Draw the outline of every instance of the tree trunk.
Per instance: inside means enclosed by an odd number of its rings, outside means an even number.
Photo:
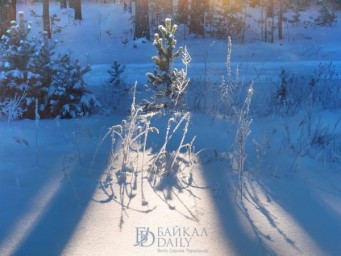
[[[74,0],[74,6],[75,12],[74,19],[77,20],[82,20],[82,13],[81,4],[81,0]]]
[[[179,19],[180,23],[185,24],[187,25],[188,23],[188,0],[179,0],[178,5],[178,9]]]
[[[49,7],[49,0],[43,0],[43,26],[44,30],[47,34],[47,38],[51,39],[51,29],[50,24]]]
[[[271,43],[274,43],[274,38],[275,24],[275,20],[273,16],[272,20],[271,33]]]
[[[67,8],[67,1],[65,0],[60,0],[60,8],[65,9],[63,8]]]
[[[279,6],[278,23],[278,39],[281,40],[283,39],[283,17],[284,7],[283,0],[279,0]]]
[[[190,16],[190,20],[189,29],[192,33],[204,35],[205,33],[205,12],[209,5],[209,0],[192,0],[191,5]]]
[[[18,1],[14,0],[11,0],[10,3],[10,10],[11,8],[10,12],[9,17],[11,21],[14,20],[16,20],[16,12],[17,14],[16,9],[16,2]]]
[[[134,38],[135,40],[139,38],[146,37],[146,39],[150,40],[150,36],[149,17],[149,11],[148,0],[136,0],[135,7],[135,33]]]
[[[169,13],[168,14],[172,16],[174,15],[173,0],[168,0],[168,4],[167,2],[168,6],[168,11]]]
[[[75,1],[77,0],[69,0],[69,7],[71,8],[75,8]]]

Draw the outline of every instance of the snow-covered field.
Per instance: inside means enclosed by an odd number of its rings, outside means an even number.
[[[147,180],[137,179],[137,189],[128,201],[128,207],[121,207],[120,187],[111,180],[107,166],[110,159],[111,139],[102,140],[109,128],[127,118],[128,111],[114,112],[101,111],[82,119],[60,120],[39,120],[38,129],[35,120],[17,120],[9,122],[3,118],[0,123],[0,255],[80,255],[106,255],[124,256],[147,255],[207,255],[214,256],[249,255],[340,255],[341,246],[341,125],[335,125],[341,116],[341,109],[314,112],[332,131],[334,146],[331,157],[322,149],[311,148],[300,141],[304,111],[283,118],[278,115],[265,116],[252,112],[251,132],[246,146],[247,150],[246,170],[243,177],[243,201],[238,190],[239,174],[232,170],[229,156],[236,133],[235,127],[229,119],[198,110],[190,112],[189,130],[185,140],[196,137],[194,144],[197,154],[190,166],[191,176],[180,177],[184,189],[167,180],[156,189]],[[62,42],[61,50],[70,50],[75,58],[92,65],[92,71],[85,76],[89,88],[100,100],[103,96],[103,81],[109,77],[107,71],[114,60],[126,66],[125,76],[128,83],[138,82],[138,99],[143,97],[143,85],[147,80],[145,73],[153,71],[152,57],[156,52],[151,42],[132,41],[130,15],[118,4],[83,4],[83,22],[73,22],[70,9],[60,11],[58,4],[51,3],[51,13],[57,12],[66,26],[62,33],[53,37]],[[239,64],[239,72],[246,85],[253,79],[255,94],[255,109],[267,108],[261,99],[279,79],[281,68],[296,75],[310,75],[320,63],[333,63],[336,73],[341,73],[341,47],[340,38],[341,22],[331,27],[291,27],[289,39],[271,44],[251,38],[246,43],[233,42],[232,61],[233,70]],[[195,91],[196,81],[217,82],[226,70],[226,42],[213,39],[182,39],[180,30],[178,46],[186,45],[192,56],[188,76],[194,81],[189,92]],[[163,143],[169,115],[152,120],[152,125],[159,129],[160,135],[150,133],[146,159],[152,158]],[[40,4],[30,5],[18,5],[18,10],[24,10],[26,19],[33,21],[33,34],[39,30],[42,23],[29,15],[31,7],[39,13],[42,8]],[[181,135],[176,133],[169,146],[175,150]],[[129,40],[126,45],[121,42],[126,36]],[[340,83],[340,78],[335,75],[335,83]]]

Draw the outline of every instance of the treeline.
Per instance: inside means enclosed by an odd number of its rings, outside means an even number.
[[[268,42],[272,42],[283,39],[283,29],[284,25],[289,23],[296,24],[300,23],[300,13],[313,4],[320,5],[320,16],[319,21],[315,21],[317,25],[330,25],[336,21],[336,17],[334,13],[334,7],[341,6],[341,0],[271,0],[180,0],[176,1],[172,0],[142,0],[128,1],[125,3],[130,3],[135,2],[135,38],[145,37],[149,40],[151,32],[156,31],[158,25],[166,18],[171,18],[178,24],[183,24],[188,30],[188,32],[197,35],[215,37],[217,38],[238,37],[243,40],[248,26],[247,19],[251,17],[248,11],[251,7],[260,10],[260,17],[254,18],[259,25],[261,36],[261,40]],[[289,10],[294,14],[290,18],[285,15]]]

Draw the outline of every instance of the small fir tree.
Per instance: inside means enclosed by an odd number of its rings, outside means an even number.
[[[182,50],[181,46],[178,50],[175,50],[177,42],[175,38],[175,34],[177,30],[177,25],[172,25],[171,19],[167,18],[165,21],[165,26],[159,25],[159,30],[161,33],[161,37],[157,32],[154,36],[154,40],[153,44],[157,49],[158,56],[152,56],[152,59],[156,65],[154,73],[148,73],[146,74],[149,79],[150,83],[155,86],[155,101],[154,107],[160,108],[167,107],[168,103],[166,99],[171,97],[172,93],[173,74],[172,63],[173,65],[173,60],[179,56]]]
[[[31,25],[26,23],[24,19],[24,13],[19,11],[19,25],[13,20],[9,29],[7,29],[6,34],[1,37],[0,46],[1,55],[0,60],[0,101],[4,101],[8,99],[12,99],[17,95],[27,94],[25,98],[22,102],[23,109],[30,109],[32,104],[32,96],[29,90],[35,86],[39,78],[39,75],[31,71],[32,63],[32,56],[34,55],[36,48],[36,42],[28,38],[28,35],[31,29]]]
[[[50,113],[54,116],[58,116],[62,118],[70,118],[81,117],[89,113],[92,107],[99,106],[99,104],[95,98],[85,87],[85,82],[83,78],[84,75],[91,70],[90,66],[82,67],[81,66],[78,60],[72,60],[71,56],[67,53],[60,56],[58,58],[54,63],[54,67],[55,67],[53,79],[49,88],[49,97]]]
[[[39,102],[39,113],[44,118],[56,117],[57,116],[68,118],[85,115],[89,112],[92,106],[97,105],[97,101],[85,88],[85,83],[83,79],[83,75],[90,70],[90,67],[81,67],[78,61],[73,61],[68,53],[55,57],[56,41],[49,40],[46,33],[42,32],[42,38],[29,38],[29,33],[31,29],[31,25],[24,20],[24,13],[19,11],[19,25],[13,20],[11,26],[1,38],[0,43],[0,102],[4,102],[13,99],[19,95],[25,95],[21,101],[21,106],[24,111],[21,117],[34,119],[37,105],[34,103]]]
[[[55,48],[57,44],[57,41],[53,41],[48,39],[46,31],[42,35],[42,40],[36,41],[37,45],[35,53],[32,57],[32,64],[30,69],[33,73],[37,74],[39,79],[37,79],[35,86],[30,89],[31,94],[32,98],[39,102],[39,112],[43,118],[50,116],[50,110],[45,106],[49,106],[49,98],[48,96],[49,86],[52,82],[55,76],[55,70],[53,57],[55,54]],[[30,116],[33,116],[33,107],[32,105],[31,111],[32,113],[29,113]]]
[[[110,104],[114,107],[114,109],[120,108],[119,107],[121,103],[121,99],[125,97],[129,93],[129,89],[125,82],[124,83],[124,79],[123,75],[125,71],[125,65],[120,64],[116,61],[114,61],[113,65],[112,65],[110,70],[108,70],[108,72],[110,76],[108,80],[106,81],[105,86],[106,91],[108,95],[105,95],[106,101],[107,103],[109,100]]]

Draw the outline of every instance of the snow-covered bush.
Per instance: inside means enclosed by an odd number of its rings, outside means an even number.
[[[272,106],[271,110],[282,115],[292,115],[296,113],[300,108],[304,102],[308,98],[309,92],[306,84],[302,83],[303,80],[299,77],[289,74],[285,69],[281,69],[280,76],[279,74],[280,80],[278,87],[275,90],[269,103],[271,107]]]
[[[14,20],[11,24],[11,26],[1,38],[0,49],[1,53],[0,62],[0,101],[4,101],[12,99],[17,95],[22,95],[25,93],[27,96],[22,103],[23,109],[28,109],[32,103],[30,100],[28,90],[34,87],[38,79],[38,75],[30,71],[29,69],[31,65],[31,57],[33,56],[35,49],[35,42],[27,38],[30,31],[31,26],[25,22],[23,13],[19,12],[19,25]]]
[[[320,10],[319,11],[319,16],[315,19],[315,23],[320,26],[330,26],[337,22],[337,17],[334,12],[333,9],[324,4],[323,4]]]
[[[289,153],[292,157],[292,161],[289,165],[289,171],[293,171],[298,170],[299,165],[298,164],[299,159],[306,157],[317,160],[317,159],[322,160],[325,168],[326,163],[333,163],[341,160],[341,149],[336,130],[340,122],[340,118],[333,123],[329,122],[320,115],[316,114],[313,107],[311,99],[306,106],[302,116],[298,121],[300,123],[290,122],[285,118],[283,126],[284,130],[284,135],[281,142],[280,152]],[[298,126],[299,130],[296,130]]]
[[[337,128],[341,119],[339,119],[335,122],[333,126],[326,124],[321,117],[322,116],[317,116],[315,112],[313,111],[313,107],[310,100],[307,105],[302,119],[300,123],[300,128],[301,128],[299,137],[298,142],[302,144],[306,143],[306,146],[301,146],[298,148],[306,148],[305,153],[309,154],[309,155],[314,157],[314,154],[318,151],[327,149],[330,145],[335,144],[336,140],[336,135],[335,131]]]
[[[339,108],[341,105],[341,83],[335,65],[331,62],[327,63],[321,63],[316,67],[312,76],[309,81],[309,85],[312,96],[313,104],[318,106],[324,109],[330,109],[334,110]]]
[[[67,53],[59,56],[54,62],[54,75],[48,91],[49,105],[50,112],[52,116],[59,116],[62,118],[72,118],[89,114],[93,106],[100,106],[96,99],[85,87],[85,82],[83,78],[84,74],[90,71],[90,66],[82,67],[78,60],[72,60],[71,55]]]
[[[57,42],[49,40],[43,32],[41,38],[29,37],[31,26],[24,19],[24,13],[19,11],[19,25],[14,20],[6,33],[1,37],[0,44],[1,55],[0,60],[0,103],[13,98],[17,95],[21,95],[25,94],[22,104],[24,111],[22,117],[34,119],[35,113],[35,103],[37,98],[39,105],[39,112],[42,118],[57,117],[68,118],[86,115],[93,106],[97,104],[95,99],[85,88],[85,83],[83,79],[83,75],[90,70],[90,67],[81,67],[77,60],[73,61],[69,54],[64,54],[56,56],[54,52]]]
[[[341,104],[341,85],[334,65],[330,62],[325,64],[321,63],[317,66],[311,75],[304,76],[288,73],[286,70],[282,69],[280,75],[280,80],[271,97],[268,103],[270,111],[284,116],[293,115],[304,108],[308,102],[316,108],[323,109],[331,109],[333,110],[339,108]]]

